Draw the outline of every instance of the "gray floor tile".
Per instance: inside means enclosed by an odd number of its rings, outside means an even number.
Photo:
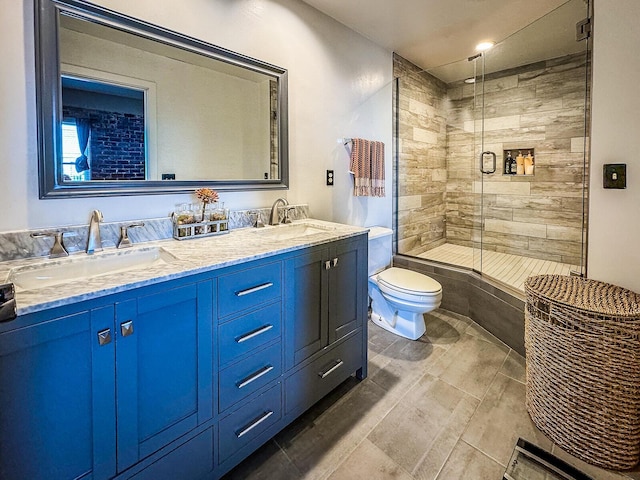
[[[461,336],[459,341],[450,347],[430,368],[429,372],[450,384],[480,399],[483,397],[496,374],[501,367],[508,353],[495,344],[465,333]]]
[[[466,442],[495,459],[506,467],[517,440],[521,437],[550,452],[552,444],[535,426],[528,415],[525,405],[525,385],[502,374],[498,374],[472,418],[462,438]]]
[[[405,471],[383,452],[366,439],[365,439],[339,467],[335,472],[329,476],[329,480],[410,480],[413,478],[409,473]]]
[[[525,383],[526,379],[525,364],[525,359],[519,354],[513,350],[510,350],[509,354],[506,359],[499,372],[511,378],[521,382]]]
[[[471,322],[469,318],[439,309],[424,315],[426,328],[425,336],[435,345],[445,346],[454,344],[458,341]]]
[[[415,407],[406,401],[397,405],[378,425],[367,438],[388,456],[407,471],[412,471],[421,461],[426,452],[430,449],[446,422],[442,419]]]
[[[286,455],[274,441],[270,441],[251,455],[250,457],[226,475],[223,480],[270,480],[274,479],[283,480],[297,480],[302,478],[301,474],[290,461]]]
[[[306,479],[317,479],[324,478],[342,462],[393,407],[397,401],[383,389],[369,380],[364,380],[355,388],[321,414],[309,419],[307,414],[276,436],[276,441]]]
[[[486,330],[479,325],[475,323],[471,323],[464,332],[468,334],[492,343],[499,347],[503,350],[507,352],[511,349],[505,344]]]
[[[436,479],[441,480],[497,480],[501,479],[505,471],[505,467],[499,464],[479,451],[463,441],[459,441],[456,445],[450,456]]]

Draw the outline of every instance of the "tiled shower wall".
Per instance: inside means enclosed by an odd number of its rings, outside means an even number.
[[[394,54],[394,77],[399,81],[395,85],[394,99],[397,103],[394,109],[397,115],[397,139],[398,163],[396,171],[398,176],[397,208],[398,222],[398,253],[418,254],[445,243],[445,197],[447,185],[446,141],[447,137],[446,114],[446,84],[423,71],[401,57]]]
[[[447,85],[445,97],[440,82],[399,57],[395,57],[396,76],[408,72],[414,81],[400,80],[400,160],[398,209],[400,253],[419,254],[443,242],[472,246],[479,243],[479,195],[483,192],[484,223],[483,248],[567,263],[580,264],[582,227],[583,163],[585,119],[584,107],[586,64],[583,54],[541,62],[486,76],[485,93],[484,150],[494,151],[498,157],[498,168],[495,174],[484,177],[483,186],[478,171],[479,141],[474,152],[474,136],[473,103],[473,86],[462,83]],[[525,151],[535,147],[535,175],[518,177],[502,175],[502,150],[511,150],[516,155],[519,149]],[[446,176],[431,185],[424,173],[432,169],[430,159],[442,153],[441,128],[443,120],[446,126],[445,153]],[[422,129],[433,131],[432,143],[415,144],[407,163],[403,165],[408,132]],[[428,122],[424,126],[411,101],[421,89],[426,99],[433,99]],[[424,204],[420,192],[440,191],[442,181],[446,185],[442,204],[424,202],[430,206],[423,217]],[[438,219],[432,212],[440,212],[446,210],[442,239],[430,234]],[[425,233],[418,229],[423,223],[429,227]],[[403,106],[402,96],[410,96]]]

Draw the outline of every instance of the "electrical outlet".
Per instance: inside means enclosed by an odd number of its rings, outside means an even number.
[[[327,170],[326,173],[326,185],[329,186],[333,186],[334,184],[334,170]]]

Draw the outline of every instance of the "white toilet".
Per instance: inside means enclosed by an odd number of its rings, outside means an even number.
[[[425,275],[409,270],[396,267],[387,268],[391,264],[392,252],[392,230],[384,227],[369,227],[368,243],[368,294],[372,301],[372,311],[371,318],[373,322],[392,333],[414,340],[420,338],[426,330],[423,314],[431,311],[439,307],[442,297],[442,287],[437,281]]]

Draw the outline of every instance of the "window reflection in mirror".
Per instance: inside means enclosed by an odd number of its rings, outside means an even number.
[[[104,180],[147,180],[145,129],[145,91],[90,79],[76,78],[62,75],[62,109],[63,123],[62,161],[58,168],[62,170],[62,182],[75,181]]]

